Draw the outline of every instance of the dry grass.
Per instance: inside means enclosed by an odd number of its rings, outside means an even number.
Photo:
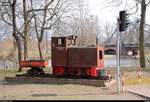
[[[0,80],[4,80],[4,77],[9,76],[15,76],[15,75],[17,72],[17,70],[10,70],[2,69],[4,70],[0,70]]]
[[[142,76],[141,74],[141,78],[139,81],[138,77],[138,73],[137,70],[131,71],[127,72],[129,71],[123,72],[125,73],[124,77],[125,75],[125,84],[128,85],[150,85],[150,68],[145,68],[144,70],[143,68],[141,72]]]
[[[141,83],[139,83],[138,77],[138,72],[137,74],[138,68],[136,67],[127,67],[129,68],[125,67],[121,67],[120,73],[124,72],[122,73],[124,73],[125,81],[125,85],[140,85],[138,84],[143,85],[150,85],[150,68],[149,67],[142,69],[142,71],[141,74],[142,72]],[[116,68],[110,68],[106,69],[106,73],[107,75],[109,69],[111,71],[111,75],[114,76],[116,76],[117,71],[116,73]]]
[[[23,72],[18,72],[17,69],[1,69],[0,72],[0,80],[4,80],[4,77],[13,77],[17,74],[22,74],[26,72],[26,70],[21,71]]]
[[[130,68],[132,67],[128,68],[121,68],[121,73],[124,72],[125,76],[125,84],[128,85],[135,85],[139,84],[139,82],[137,76],[137,68],[135,67]],[[0,70],[0,80],[2,80],[5,78],[3,77],[10,76],[16,76],[14,75],[19,74],[26,73],[27,69],[24,69],[23,72],[17,72],[17,68],[15,71],[14,69],[12,70],[4,69],[6,70],[2,69],[4,70]],[[146,69],[142,69],[142,77],[140,85],[141,84],[146,85],[150,84],[150,68],[144,68]],[[52,68],[46,68],[43,70],[47,73],[52,73]],[[111,70],[111,75],[114,76],[116,75],[116,71],[115,70]],[[106,74],[107,76],[107,71],[110,69],[106,69]]]
[[[120,95],[120,96],[112,94],[113,93],[115,92],[115,89],[107,90],[102,89],[104,88],[88,86],[78,85],[55,85],[37,84],[16,84],[18,83],[13,84],[13,83],[9,85],[9,82],[8,84],[0,85],[0,99],[6,100],[10,99],[14,100],[18,99],[22,100],[26,100],[30,99],[35,100],[51,100],[49,99],[56,100],[80,100],[78,99],[87,100],[93,99],[102,100],[106,99],[110,100],[121,99],[127,100],[125,99],[140,99],[139,97],[126,93],[126,95]],[[126,71],[126,75],[128,79],[127,79],[125,83],[129,85],[131,85],[138,84],[136,78],[134,71],[128,70],[131,72]],[[0,78],[4,78],[6,76],[15,76],[15,74],[22,74],[17,72],[17,68],[16,70],[0,70]],[[45,72],[47,73],[51,73],[51,69],[53,68],[47,68],[43,70],[47,71]],[[147,84],[145,81],[146,79],[146,77],[142,77],[144,80],[141,81]],[[134,77],[135,78],[131,79],[130,78],[132,74]],[[27,72],[24,69],[22,73]],[[150,80],[148,81],[149,83],[150,81]],[[15,91],[18,90],[20,91]]]
[[[16,74],[20,74],[27,73],[25,72],[29,69],[23,69],[23,71],[22,72],[18,72],[17,69],[0,69],[0,80],[4,80],[4,77],[12,77],[16,75]],[[45,68],[44,70],[45,72],[50,74],[52,72],[52,68]]]
[[[150,77],[143,76],[141,79],[141,82],[139,82],[138,78],[132,77],[134,78],[129,78],[125,80],[125,84],[128,85],[150,85]]]
[[[0,43],[1,48],[0,51],[0,59],[5,59],[8,55],[10,52],[12,48],[13,50],[13,39],[11,38],[7,38],[9,39],[6,39]],[[30,59],[35,58],[35,59],[39,58],[39,54],[38,50],[37,41],[35,40],[31,40],[30,42],[29,40],[28,51],[28,55]],[[51,49],[49,49],[48,49],[48,54],[46,52],[46,44],[45,43],[47,42],[43,41],[42,43],[42,47],[43,57],[47,59],[48,57],[49,59],[51,55],[50,50]],[[48,41],[48,48],[51,46],[51,41]],[[17,49],[15,52],[16,58],[17,56]]]

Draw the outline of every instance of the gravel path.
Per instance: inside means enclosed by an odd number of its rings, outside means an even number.
[[[148,97],[146,98],[150,99],[150,85],[136,85],[132,86],[127,86],[126,89],[127,90],[130,92],[143,96]]]
[[[115,93],[115,89],[111,87],[104,88],[100,87],[85,86],[81,85],[50,85],[42,84],[44,85],[38,84],[27,84],[11,83],[1,82],[0,85],[0,99],[3,100],[143,100],[145,99],[141,97],[127,92],[119,94],[117,94]]]

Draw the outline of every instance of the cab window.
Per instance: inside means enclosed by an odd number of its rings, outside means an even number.
[[[102,51],[99,51],[99,59],[102,59]]]
[[[58,40],[58,45],[64,45],[65,41],[64,39],[60,38]]]

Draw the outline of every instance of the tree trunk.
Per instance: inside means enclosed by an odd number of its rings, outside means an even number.
[[[22,69],[20,65],[20,61],[22,60],[22,48],[21,39],[16,39],[17,44],[18,48],[18,55],[19,67],[18,71],[22,71]]]
[[[24,19],[24,60],[27,60],[28,58],[28,17],[26,7],[26,0],[23,0],[23,5]]]
[[[28,43],[28,40],[27,39],[29,38],[25,37],[24,42],[24,60],[27,60],[28,58],[28,45],[27,47]]]
[[[38,47],[39,51],[40,59],[43,60],[43,58],[41,46],[41,41],[38,41]]]
[[[16,23],[16,4],[17,0],[13,0],[13,2],[11,6],[12,13],[12,17],[13,31],[13,36],[16,41],[18,49],[18,62],[20,62],[22,59],[21,44],[21,40],[16,31],[16,26],[17,28]],[[21,66],[20,68],[20,63],[19,66],[19,67],[18,71],[22,71]]]
[[[140,64],[141,68],[145,68],[146,67],[145,63],[145,59],[144,46],[144,27],[145,21],[146,7],[145,0],[142,0],[141,7],[141,16],[140,27],[139,31],[140,29],[139,33],[140,31],[139,38],[139,44],[140,58]]]

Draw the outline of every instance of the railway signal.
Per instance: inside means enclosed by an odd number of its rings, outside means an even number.
[[[120,44],[121,46],[120,42],[121,36],[123,31],[127,31],[126,30],[129,24],[128,15],[130,15],[126,13],[126,10],[122,10],[124,11],[120,11],[119,14],[119,18],[117,20],[117,93],[120,93]]]
[[[126,31],[127,28],[129,24],[129,19],[128,21],[129,14],[126,13],[126,10],[122,11],[120,11],[119,16],[119,22],[120,20],[119,25],[119,30],[120,32],[125,31]]]

